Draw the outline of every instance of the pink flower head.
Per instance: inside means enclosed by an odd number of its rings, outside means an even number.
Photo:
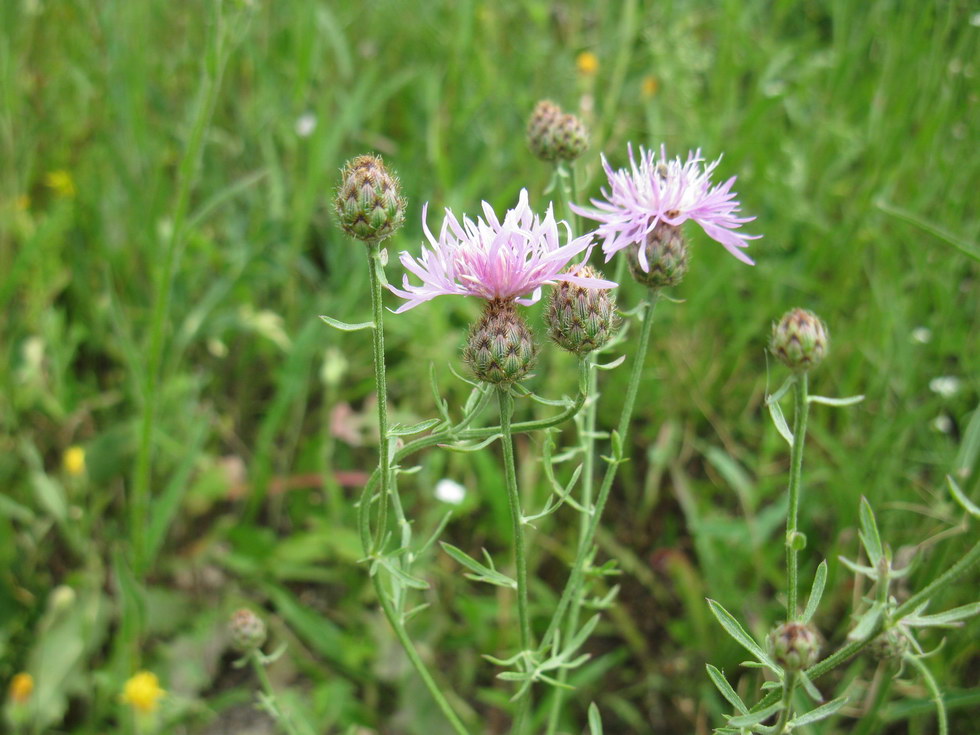
[[[732,177],[722,184],[711,185],[711,175],[722,158],[705,165],[700,149],[689,154],[685,164],[678,158],[668,161],[665,146],[661,146],[659,160],[654,152],[641,147],[639,165],[629,145],[630,168],[614,171],[603,154],[602,163],[608,177],[610,192],[603,188],[602,193],[606,200],[591,199],[594,209],[572,205],[572,211],[601,223],[596,232],[604,241],[602,247],[608,261],[614,253],[632,244],[643,242],[647,235],[661,222],[676,227],[689,219],[700,225],[707,235],[721,244],[733,255],[744,263],[754,265],[753,261],[739,249],[749,246],[746,241],[760,237],[737,232],[743,223],[752,221],[755,217],[737,217],[740,205],[731,189],[736,177]],[[649,271],[644,249],[640,248],[637,256],[644,271]]]
[[[407,252],[400,253],[400,260],[404,267],[422,281],[420,285],[413,285],[405,274],[402,289],[389,285],[391,292],[408,301],[395,311],[400,313],[441,295],[470,295],[488,299],[515,300],[526,306],[539,300],[543,284],[567,281],[589,288],[613,288],[617,283],[601,279],[583,277],[561,272],[573,257],[585,251],[585,260],[592,246],[592,234],[569,239],[565,245],[560,244],[559,227],[550,204],[543,220],[530,210],[527,189],[522,189],[516,209],[508,210],[501,223],[489,203],[483,202],[484,219],[463,216],[462,224],[448,208],[438,239],[434,238],[426,223],[428,203],[422,208],[423,229],[431,249],[424,246],[418,259]]]

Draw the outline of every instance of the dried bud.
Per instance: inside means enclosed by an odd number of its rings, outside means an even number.
[[[786,313],[778,323],[773,325],[770,349],[775,356],[794,372],[806,372],[819,364],[827,354],[829,347],[829,337],[825,325],[812,311],[796,308]]]
[[[582,121],[576,116],[572,114],[563,114],[557,123],[553,135],[556,148],[556,154],[559,159],[570,161],[577,159],[588,148],[589,140],[588,130]]]
[[[266,626],[263,620],[248,609],[239,609],[232,614],[229,624],[229,631],[233,647],[240,652],[246,653],[259,648],[264,644],[267,635]]]
[[[399,180],[388,171],[380,157],[364,155],[349,160],[342,171],[342,182],[335,201],[335,207],[341,227],[350,237],[367,242],[378,242],[389,237],[402,225],[404,218],[405,200],[400,194]]]
[[[548,100],[543,100],[537,104],[529,120],[527,128],[527,140],[530,150],[537,158],[547,161],[555,161],[558,157],[558,149],[555,137],[558,125],[562,117],[562,111],[559,106]]]
[[[810,667],[816,662],[819,652],[820,645],[817,634],[812,628],[805,624],[797,622],[788,622],[778,626],[769,633],[768,644],[771,656],[781,667],[791,672],[798,672]]]
[[[627,249],[627,257],[631,273],[636,281],[650,288],[660,288],[674,286],[680,283],[688,269],[689,253],[687,242],[679,228],[660,222],[647,236],[644,243],[631,246]]]
[[[615,300],[608,290],[587,288],[563,280],[553,287],[549,303],[544,315],[551,339],[563,349],[581,356],[605,345],[617,328],[617,321]],[[570,267],[568,272],[584,278],[601,278],[603,277],[588,265]]]
[[[480,319],[471,329],[463,353],[464,360],[479,380],[493,384],[509,384],[523,379],[533,366],[538,351],[525,319],[519,315],[513,302],[497,299],[488,302]]]

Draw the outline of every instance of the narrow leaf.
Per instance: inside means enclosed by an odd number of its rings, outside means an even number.
[[[473,444],[466,443],[448,444],[440,444],[439,447],[456,452],[467,453],[479,451],[503,436],[502,434],[496,433],[480,442]]]
[[[822,695],[806,674],[806,672],[799,672],[800,682],[807,693],[815,702],[820,703],[824,701],[824,699]]]
[[[828,567],[825,559],[818,565],[808,601],[802,619],[802,623],[808,623],[812,618],[816,611],[824,591],[828,572]]]
[[[438,418],[433,418],[422,421],[412,425],[406,426],[398,424],[392,425],[388,430],[388,436],[408,436],[425,431],[439,424],[443,420]]]
[[[836,407],[845,407],[859,403],[864,400],[865,396],[859,395],[842,398],[834,398],[816,395],[809,395],[806,400],[810,403],[814,403]]]
[[[748,714],[749,711],[743,701],[735,691],[720,670],[710,664],[706,664],[706,669],[710,679],[721,694],[740,714]]]
[[[865,640],[875,627],[882,614],[882,605],[876,601],[868,611],[863,614],[854,628],[848,635],[848,640]]]
[[[976,518],[980,518],[980,507],[975,504],[965,495],[952,477],[947,474],[947,483],[954,500],[963,507],[966,512]]]
[[[337,329],[344,331],[356,331],[374,328],[374,322],[365,322],[354,324],[344,322],[325,315],[320,315],[320,317],[324,322]]]
[[[708,599],[707,601],[712,612],[729,635],[745,648],[760,662],[776,672],[781,672],[780,668],[775,664],[763,650],[742,627],[738,622],[724,607],[714,600]]]
[[[791,448],[794,443],[794,436],[787,423],[781,408],[778,402],[773,401],[768,404],[771,417],[778,432],[784,439]]]
[[[866,498],[862,497],[860,505],[860,514],[861,539],[869,558],[871,568],[877,568],[883,554],[882,544],[872,509]]]
[[[595,367],[600,370],[604,370],[606,371],[613,370],[624,362],[626,358],[626,355],[622,355],[616,359],[606,363],[595,363]]]
[[[836,713],[847,703],[848,699],[845,695],[823,705],[790,721],[789,725],[793,729],[819,721],[828,717]]]
[[[603,735],[603,729],[600,712],[595,702],[591,702],[588,711],[588,719],[590,731],[590,735]]]
[[[923,627],[942,626],[949,625],[976,615],[980,613],[980,602],[975,602],[946,611],[946,612],[923,616],[915,615],[909,616],[903,619],[904,624],[917,627]]]
[[[735,727],[751,727],[760,724],[770,717],[783,709],[785,705],[780,701],[757,712],[733,717],[728,720],[729,725]]]

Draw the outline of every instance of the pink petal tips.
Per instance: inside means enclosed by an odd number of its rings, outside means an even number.
[[[750,265],[755,264],[741,249],[749,246],[746,241],[760,237],[735,231],[755,217],[737,217],[741,205],[731,189],[735,176],[720,184],[712,185],[711,176],[721,159],[706,165],[700,150],[689,153],[686,163],[679,158],[667,159],[665,146],[661,146],[659,160],[655,152],[640,148],[640,159],[637,164],[631,144],[629,149],[630,167],[614,170],[603,155],[602,162],[609,181],[609,190],[601,190],[605,200],[591,199],[594,208],[572,206],[573,212],[601,223],[595,233],[603,240],[602,248],[608,261],[614,253],[632,244],[643,242],[647,235],[660,223],[676,227],[690,219],[699,224],[707,235],[721,244],[736,258]]]
[[[569,236],[565,245],[560,243],[559,227],[550,205],[543,220],[533,212],[528,205],[528,192],[523,189],[516,208],[508,210],[501,223],[489,203],[483,202],[484,219],[464,216],[461,223],[448,208],[437,240],[426,223],[428,203],[422,208],[423,228],[429,247],[423,246],[417,259],[407,252],[400,253],[400,260],[405,269],[422,281],[418,286],[410,282],[408,275],[404,275],[402,287],[388,286],[391,291],[407,301],[395,311],[401,313],[441,295],[477,296],[489,300],[515,300],[524,305],[532,304],[540,298],[542,285],[566,280],[591,288],[612,288],[618,284],[604,279],[580,277],[561,273],[573,257],[584,252],[586,259],[592,246],[592,233],[576,238]]]

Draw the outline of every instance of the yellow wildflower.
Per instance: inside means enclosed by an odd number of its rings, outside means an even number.
[[[585,76],[592,76],[597,72],[599,64],[598,58],[596,54],[590,51],[583,51],[577,56],[576,63],[579,73]]]
[[[15,198],[15,208],[19,211],[25,211],[29,209],[31,202],[30,196],[26,194],[22,194]]]
[[[63,465],[67,473],[72,476],[80,476],[85,472],[86,466],[86,454],[84,449],[79,446],[71,446],[64,451],[63,458]]]
[[[76,193],[76,188],[71,173],[66,170],[55,170],[47,174],[45,178],[45,184],[57,195],[61,197],[68,198],[74,197]]]
[[[654,75],[648,75],[643,79],[642,86],[642,93],[645,98],[649,99],[656,95],[656,94],[659,89],[659,80]]]
[[[34,689],[34,678],[28,673],[22,672],[15,675],[12,679],[9,686],[9,698],[16,704],[23,704],[27,702],[31,695]]]
[[[165,695],[165,691],[160,687],[158,678],[154,673],[147,671],[140,671],[125,682],[121,698],[123,702],[130,705],[138,712],[142,714],[148,714],[154,712],[158,707],[158,700]]]

